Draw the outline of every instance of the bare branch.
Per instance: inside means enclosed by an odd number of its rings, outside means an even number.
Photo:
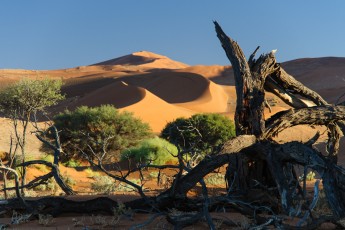
[[[330,106],[320,106],[307,108],[297,109],[292,109],[285,111],[280,112],[274,115],[266,121],[266,129],[260,139],[269,139],[276,135],[283,130],[290,127],[303,124],[314,125],[326,125],[331,122],[343,120],[345,119],[345,106]]]

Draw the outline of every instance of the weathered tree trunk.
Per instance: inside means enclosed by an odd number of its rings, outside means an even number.
[[[264,108],[265,104],[264,103],[265,97],[264,86],[267,75],[268,76],[277,70],[274,52],[262,55],[256,61],[254,58],[255,54],[259,48],[259,46],[251,56],[248,63],[239,45],[225,34],[217,22],[214,22],[217,35],[227,56],[231,63],[234,71],[237,101],[235,115],[236,135],[255,135],[257,138],[261,136],[265,129]],[[236,157],[236,161],[229,162],[227,173],[227,177],[228,184],[234,184],[233,190],[239,190],[246,192],[253,181],[265,182],[262,180],[271,180],[270,172],[266,170],[266,162],[262,161],[256,161],[255,164],[249,164],[248,159],[244,156],[240,155]],[[234,179],[237,183],[233,183]],[[233,164],[237,165],[234,168]]]
[[[327,158],[322,162],[325,168],[321,169],[315,166],[317,153],[313,152],[315,156],[307,159],[313,159],[309,166],[319,172],[323,177],[325,190],[331,207],[336,217],[343,217],[345,212],[343,205],[335,206],[338,202],[344,203],[343,198],[345,194],[342,188],[338,183],[344,178],[343,171],[335,170],[336,156],[339,150],[340,129],[344,130],[343,126],[345,118],[344,106],[330,106],[320,95],[308,88],[288,74],[285,71],[279,64],[275,63],[275,59],[273,55],[266,55],[266,60],[272,59],[267,72],[263,71],[257,72],[253,63],[261,63],[252,60],[257,50],[251,56],[247,63],[241,50],[237,44],[223,32],[219,25],[215,22],[217,35],[234,69],[235,80],[237,95],[237,103],[235,118],[237,129],[237,134],[253,134],[257,137],[259,142],[253,145],[261,145],[261,142],[271,141],[270,139],[284,129],[298,124],[321,125],[327,126],[329,130],[329,138],[327,148],[329,154]],[[286,162],[282,160],[279,150],[268,142],[269,148],[265,147],[265,153],[260,153],[260,151],[254,151],[258,155],[264,156],[266,162],[271,172],[270,174],[274,179],[278,187],[282,202],[282,206],[287,213],[292,215],[298,212],[293,208],[292,195],[294,189],[290,181],[297,181],[296,174],[292,171],[291,175],[285,170],[294,170],[289,165],[287,169]],[[256,116],[257,112],[263,114],[263,102],[261,99],[263,92],[261,85],[278,96],[292,107],[298,108],[278,113],[262,124],[263,116]],[[296,144],[288,146],[299,149],[291,149],[287,154],[294,163],[305,165],[307,164],[301,161],[296,154],[300,151],[312,151],[311,147]],[[243,168],[249,168],[250,166],[243,166],[244,160],[240,165],[237,160],[235,166],[235,170],[242,180],[251,179],[248,173],[243,173]],[[294,95],[297,94],[313,102],[311,103],[306,103]],[[262,127],[261,132],[257,132],[247,127],[258,127]],[[253,117],[249,110],[254,108],[257,109]],[[263,164],[258,160],[250,156],[250,159],[257,163]],[[331,186],[337,187],[336,191],[332,192]],[[305,108],[316,104],[319,107]],[[335,174],[337,174],[339,180],[334,180]],[[246,93],[252,96],[246,99]],[[265,60],[263,55],[259,58]],[[331,163],[325,164],[329,159]],[[247,90],[249,87],[254,91]],[[254,97],[259,99],[254,101]],[[247,123],[257,123],[251,125]],[[248,129],[253,132],[248,133]],[[252,154],[246,154],[247,157]],[[253,148],[251,146],[246,149]],[[245,121],[241,118],[246,118]]]

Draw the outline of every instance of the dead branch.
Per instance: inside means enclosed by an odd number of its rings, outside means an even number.
[[[59,168],[56,164],[42,160],[34,160],[30,161],[27,161],[23,163],[22,162],[19,166],[27,167],[27,166],[35,164],[42,164],[50,168],[55,180],[60,187],[67,195],[71,195],[75,194],[75,193],[70,186],[65,183],[61,176]]]
[[[267,119],[266,124],[266,129],[261,138],[262,139],[269,139],[275,136],[280,132],[285,129],[293,126],[305,124],[310,125],[327,125],[331,122],[336,121],[340,121],[345,119],[345,106],[331,106],[327,105],[325,106],[319,106],[307,108],[297,109],[292,109],[285,111],[280,112]]]
[[[17,197],[22,199],[21,192],[20,194],[19,187],[19,177],[17,171],[4,165],[0,165],[0,169],[1,169],[11,172],[15,175],[15,188]]]
[[[188,172],[188,174],[182,177],[175,186],[175,193],[177,197],[185,196],[186,193],[191,189],[204,177],[211,172],[229,162],[234,161],[236,158],[235,152],[236,153],[240,152],[243,149],[250,146],[256,142],[255,136],[251,135],[242,135],[228,141],[223,147],[219,155],[208,156],[204,159],[195,167]],[[165,194],[171,194],[170,189],[164,193],[158,196],[158,200],[167,195]]]
[[[328,105],[328,104],[319,94],[305,86],[300,82],[290,75],[279,65],[278,64],[278,69],[271,75],[274,80],[281,86],[286,90],[290,90],[288,91],[295,93],[293,94],[298,94],[312,101],[317,105]]]
[[[37,187],[38,185],[46,183],[46,181],[52,177],[53,177],[53,173],[51,172],[48,173],[42,176],[40,176],[31,181],[24,185],[25,188],[31,189]],[[0,191],[13,190],[17,188],[15,187],[7,187],[9,188],[5,188]],[[19,190],[21,187],[22,186],[19,186]]]

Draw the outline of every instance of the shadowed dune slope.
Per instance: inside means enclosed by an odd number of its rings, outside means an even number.
[[[202,99],[205,94],[210,91],[210,81],[201,75],[192,73],[185,72],[165,71],[157,72],[145,74],[138,76],[131,76],[123,78],[122,79],[130,84],[145,88],[151,92],[169,103],[180,103],[191,102],[197,100]],[[219,90],[223,91],[220,87]]]
[[[228,100],[228,96],[224,89],[220,86],[210,81],[209,80],[207,89],[204,91],[202,95],[197,98],[197,99],[190,102],[175,104],[177,105],[191,110],[200,112],[205,113],[224,113],[231,112],[228,104],[231,104]]]
[[[208,66],[202,65],[198,65],[196,66],[191,66],[186,68],[182,70],[177,70],[180,71],[189,72],[201,75],[217,84],[224,85],[230,85],[234,86],[234,76],[233,71],[231,66],[222,66],[216,65]]]
[[[285,68],[287,72],[295,77],[304,84],[309,87],[315,90],[329,102],[334,104],[340,96],[345,92],[345,58],[331,57],[324,57],[322,58],[309,58],[299,59],[283,63],[283,67]],[[344,97],[339,101],[344,101],[345,99]]]
[[[84,105],[92,107],[107,104],[113,105],[123,111],[133,112],[135,116],[140,118],[145,122],[149,123],[154,132],[160,132],[167,122],[171,121],[179,117],[190,117],[194,112],[168,103],[145,89],[140,87],[129,85],[122,81],[117,81],[106,86],[100,88],[64,106],[71,110],[75,109],[76,107]]]
[[[86,95],[75,102],[70,104],[68,108],[73,109],[79,106],[85,105],[91,107],[98,106],[104,104],[111,104],[118,108],[122,108],[136,103],[144,99],[146,94],[146,90],[138,87],[130,86],[123,82],[118,81],[100,88]]]

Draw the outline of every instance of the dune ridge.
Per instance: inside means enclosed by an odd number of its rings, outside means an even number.
[[[114,65],[135,66],[139,66],[142,68],[146,68],[177,69],[184,68],[188,67],[188,65],[181,62],[176,61],[172,60],[165,56],[157,54],[147,51],[141,51],[137,52],[134,52],[134,53],[117,58],[98,63],[92,65]]]
[[[68,105],[68,109],[72,110],[82,105],[92,107],[109,104],[114,106],[122,111],[126,111],[134,113],[135,116],[140,118],[145,122],[149,123],[154,133],[155,132],[160,132],[166,123],[175,119],[178,117],[188,117],[192,115],[193,111],[170,104],[153,94],[145,88],[130,85],[123,81],[117,81],[100,88],[73,102]]]
[[[66,100],[50,109],[51,116],[66,109],[72,109],[80,105],[95,106],[103,104],[111,104],[123,111],[129,111],[149,123],[154,132],[158,132],[164,127],[166,123],[180,117],[188,117],[195,113],[214,112],[225,114],[232,118],[235,110],[236,102],[236,95],[234,85],[233,72],[231,66],[221,66],[217,65],[207,66],[202,65],[192,66],[172,60],[165,56],[146,51],[139,51],[131,54],[90,65],[80,66],[73,68],[54,70],[24,70],[0,69],[0,88],[24,78],[39,79],[45,78],[62,79],[65,84],[62,90],[66,95]],[[282,64],[285,69],[304,84],[320,93],[329,102],[334,103],[345,90],[345,58],[325,57],[327,58],[309,58],[294,60]],[[290,108],[273,95],[268,93],[267,98],[273,101],[272,113],[265,109],[266,118],[279,111]]]

